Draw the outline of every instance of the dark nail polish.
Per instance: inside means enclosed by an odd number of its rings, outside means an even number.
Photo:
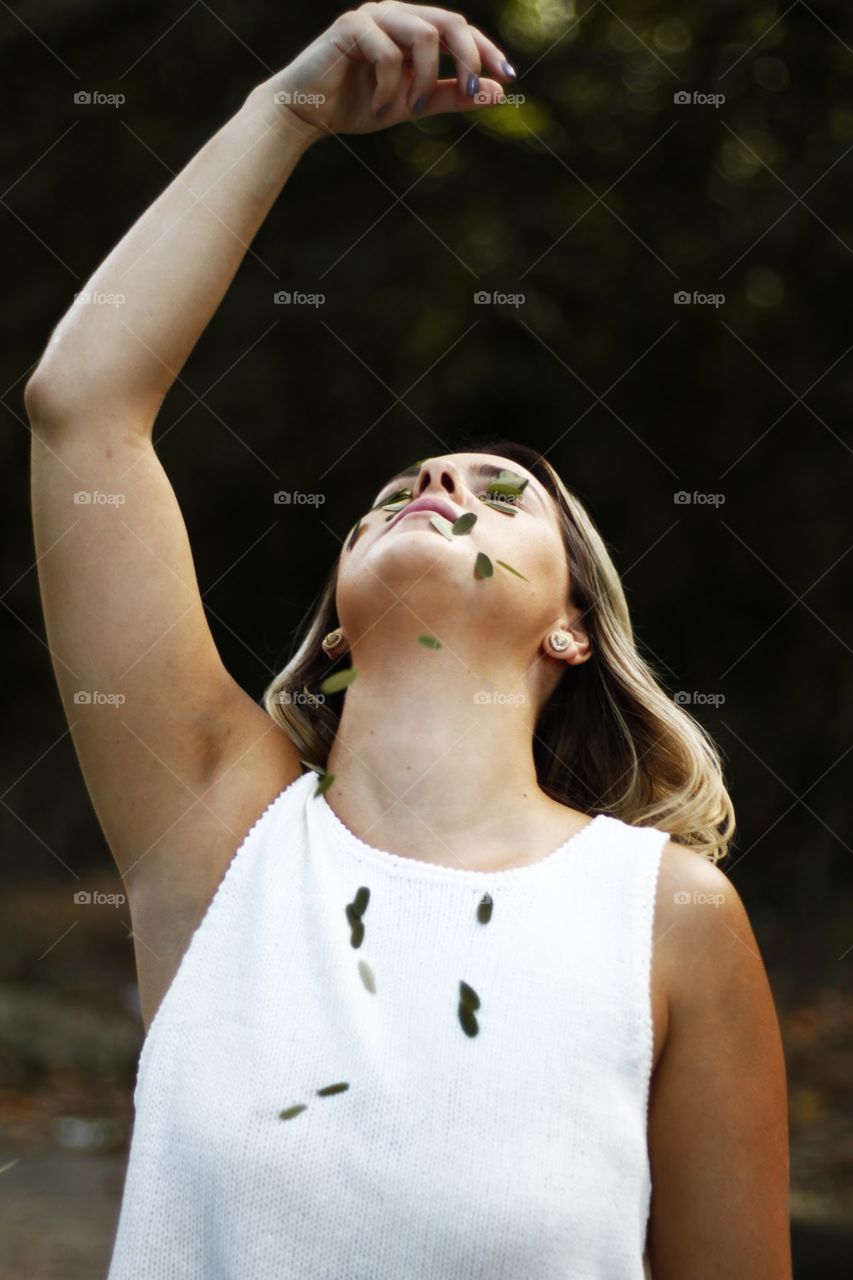
[[[390,104],[385,104],[377,110],[375,114],[377,118],[381,118],[388,112]]]
[[[413,107],[413,113],[420,113],[425,107],[427,100],[427,96],[425,95],[419,98],[415,103]]]
[[[467,90],[468,96],[474,97],[479,90],[479,77],[472,73],[469,77],[467,83]]]
[[[501,69],[506,76],[512,77],[516,77],[517,74],[515,70],[506,60],[501,63]]]

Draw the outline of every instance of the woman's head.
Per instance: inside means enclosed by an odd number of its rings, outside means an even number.
[[[732,805],[724,785],[718,751],[701,725],[666,695],[651,666],[637,651],[624,593],[606,545],[583,506],[541,454],[519,443],[496,439],[466,452],[438,454],[382,479],[370,496],[370,507],[344,539],[338,561],[317,604],[297,652],[264,693],[264,707],[297,745],[302,758],[324,768],[338,727],[344,692],[317,699],[319,683],[337,667],[321,647],[325,634],[342,627],[352,665],[399,663],[407,653],[413,663],[429,658],[417,636],[431,635],[500,686],[524,688],[538,782],[551,798],[590,814],[605,812],[637,825],[655,825],[715,861],[724,856],[735,825]],[[407,505],[423,497],[447,502],[447,521],[469,512],[477,516],[468,531],[443,537],[428,513],[405,514]],[[559,655],[548,640],[555,629],[574,641]],[[487,556],[494,572],[484,580],[474,566]]]

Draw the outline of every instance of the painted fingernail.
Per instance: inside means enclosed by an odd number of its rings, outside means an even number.
[[[423,94],[415,103],[412,109],[414,113],[420,113],[425,107],[427,100],[427,96]]]
[[[389,111],[390,104],[385,104],[376,111],[375,114],[377,118],[381,118]]]
[[[472,97],[476,95],[479,89],[479,77],[472,73],[469,77],[467,83],[467,94]]]
[[[501,69],[506,76],[512,77],[516,77],[517,74],[514,68],[506,61],[501,62]]]

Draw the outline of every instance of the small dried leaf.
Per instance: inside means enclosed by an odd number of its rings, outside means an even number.
[[[485,924],[491,920],[493,909],[493,900],[489,894],[485,894],[478,905],[477,916],[479,922]]]
[[[356,949],[360,947],[364,939],[365,932],[363,923],[361,919],[357,917],[351,921],[352,934],[351,932],[351,946]]]
[[[491,499],[486,495],[480,495],[480,500],[493,509],[501,512],[511,517],[515,517],[518,513],[514,508],[505,502],[495,499]]]
[[[477,578],[487,578],[493,576],[493,567],[489,557],[482,552],[478,552],[475,565],[475,574]]]
[[[327,772],[322,775],[318,783],[314,793],[314,798],[326,793],[334,780],[335,775]]]
[[[433,525],[439,532],[449,540],[453,539],[453,524],[439,513],[435,512],[431,514],[429,523]]]
[[[279,1118],[287,1120],[294,1117],[307,1109],[306,1104],[299,1104],[284,1110],[279,1113]]]
[[[366,910],[370,899],[370,892],[369,888],[365,886],[361,886],[358,890],[353,902],[353,908],[358,916],[362,916]]]
[[[357,677],[358,669],[353,667],[349,667],[333,673],[321,682],[319,686],[321,692],[325,694],[330,694],[335,693],[349,686]]]
[[[466,1035],[473,1037],[478,1034],[479,1028],[475,1014],[466,1006],[460,1003],[458,1010],[459,1021]]]
[[[331,1096],[348,1090],[350,1085],[346,1082],[341,1082],[323,1087],[317,1090],[317,1096],[322,1097]]]
[[[526,581],[530,581],[525,576],[508,564],[500,560],[495,562],[517,576],[524,579]]]
[[[300,763],[305,765],[309,769],[314,771],[319,774],[324,773],[323,767],[306,760],[300,758]]]
[[[375,994],[376,990],[375,979],[372,970],[365,960],[359,960],[358,969],[364,985],[369,992]]]
[[[454,535],[467,534],[477,521],[477,515],[472,512],[465,512],[454,521],[452,525],[452,531]]]
[[[473,1010],[480,1008],[480,1001],[476,991],[463,981],[460,981],[460,1002]]]
[[[442,642],[430,634],[424,634],[417,637],[419,643],[420,643],[425,647],[435,650],[442,649]]]

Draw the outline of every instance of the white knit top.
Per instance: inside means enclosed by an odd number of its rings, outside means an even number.
[[[190,943],[143,1043],[134,1095],[135,1119],[122,1204],[108,1280],[592,1280],[640,1280],[649,1272],[644,1250],[651,1189],[647,1137],[652,1034],[650,978],[655,885],[667,833],[599,815],[549,856],[531,864],[499,872],[467,871],[378,850],[349,832],[309,771],[279,793],[243,839]]]

